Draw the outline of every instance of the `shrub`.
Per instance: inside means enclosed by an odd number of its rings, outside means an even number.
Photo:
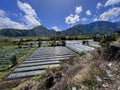
[[[83,51],[78,54],[81,56],[85,55],[85,51],[84,53]]]
[[[17,65],[17,56],[15,55],[13,55],[10,59],[12,63],[12,67],[13,66]]]
[[[51,44],[51,46],[56,46],[56,44],[57,44],[55,40],[53,40]]]
[[[40,41],[38,41],[38,47],[41,47],[42,42]]]
[[[82,44],[84,45],[88,45],[88,41],[83,41]]]
[[[33,47],[33,43],[30,43],[30,47],[32,48]]]
[[[18,44],[18,47],[21,48],[22,48],[23,43],[23,39],[21,38]]]
[[[65,40],[62,40],[61,42],[63,47],[64,46],[66,45]]]
[[[100,42],[101,46],[105,47],[109,47],[109,46],[112,41],[116,41],[117,37],[113,34],[109,34],[111,35],[105,35],[101,37]]]

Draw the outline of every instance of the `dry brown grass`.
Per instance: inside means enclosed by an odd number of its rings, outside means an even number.
[[[117,41],[111,43],[111,45],[117,46],[120,47],[120,36]]]
[[[85,81],[85,79],[89,78],[90,76],[90,65],[86,65],[88,66],[82,68],[71,80],[71,82],[75,84],[75,85],[79,85],[81,83]]]

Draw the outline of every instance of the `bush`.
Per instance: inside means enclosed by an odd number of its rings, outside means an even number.
[[[112,41],[116,41],[117,37],[113,34],[109,34],[111,35],[105,35],[101,37],[100,42],[101,46],[105,47],[109,47],[109,46]]]
[[[41,47],[42,42],[40,41],[38,41],[38,47]]]
[[[62,40],[61,42],[63,47],[64,46],[66,45],[65,40]]]
[[[33,43],[30,43],[30,47],[33,48]]]
[[[17,65],[17,56],[15,55],[13,55],[10,59],[12,63],[12,67],[13,66]]]
[[[56,41],[54,39],[51,44],[51,46],[56,46]]]
[[[84,45],[88,45],[88,41],[83,41],[82,44]]]
[[[23,39],[21,38],[18,44],[18,47],[21,48],[22,48],[23,44]]]
[[[85,55],[85,51],[84,53],[83,51],[79,53],[80,56],[84,56]]]

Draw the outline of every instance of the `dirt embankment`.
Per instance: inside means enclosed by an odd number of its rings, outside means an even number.
[[[116,61],[120,62],[120,47],[115,46],[111,46],[107,48],[102,51],[103,59],[109,61]]]
[[[47,73],[45,73],[36,77],[33,79],[28,81],[21,84],[17,87],[12,90],[16,90],[54,90],[71,90],[73,87],[79,90],[120,90],[120,62],[120,47],[112,46],[108,47],[110,48],[104,49],[99,49],[85,54],[85,55],[74,57],[76,58],[71,58],[71,60],[65,61],[62,63],[60,68],[58,69],[52,69],[47,71]]]

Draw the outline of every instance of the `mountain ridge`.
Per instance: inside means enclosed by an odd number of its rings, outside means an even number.
[[[89,24],[79,24],[72,27],[62,32],[64,33],[61,34],[66,35],[73,36],[85,34],[107,34],[115,31],[120,30],[120,22],[114,22],[116,23],[105,21],[95,21],[97,22],[93,22]]]
[[[74,25],[74,26],[63,31],[61,31],[62,35],[64,36],[68,35],[66,36],[75,36],[87,34],[87,35],[96,34],[107,34],[115,31],[120,30],[120,22],[117,22],[113,23],[115,22],[101,21],[95,21],[97,22],[93,22],[89,24],[82,24]],[[35,36],[42,37],[46,36],[45,37],[53,36],[57,33],[56,32],[55,30],[50,30],[45,27],[46,26],[41,25],[36,27],[35,28],[26,30],[24,29],[25,30],[19,29],[11,29],[13,28],[4,29],[0,30],[0,34],[1,36],[12,37],[30,37],[30,36],[34,37]]]

